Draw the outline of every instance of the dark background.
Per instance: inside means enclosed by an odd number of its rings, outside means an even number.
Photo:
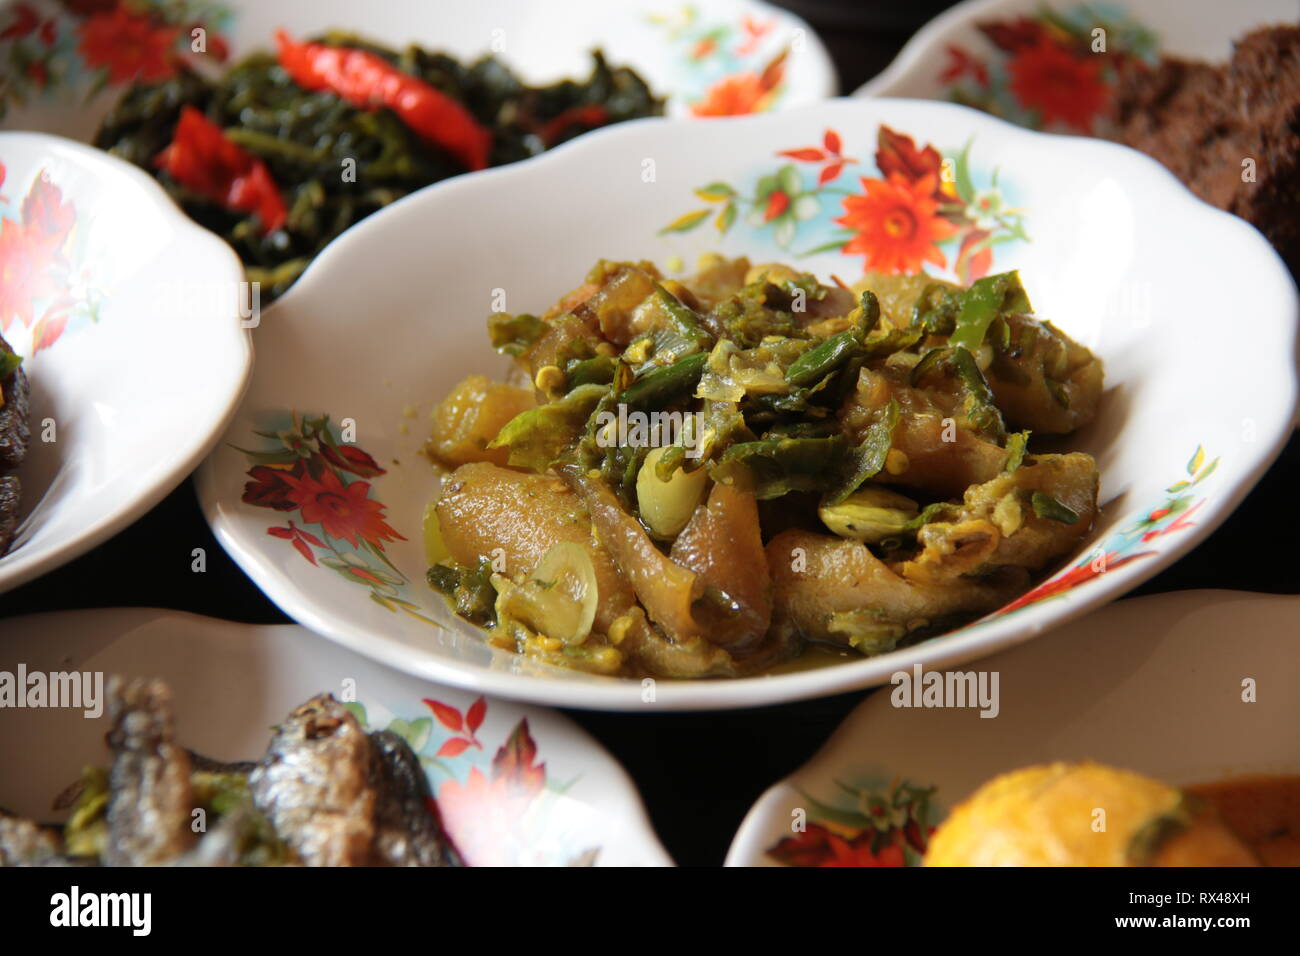
[[[673,858],[683,865],[719,865],[742,818],[763,790],[804,763],[867,692],[857,692],[821,700],[759,709],[714,713],[660,713],[655,716],[567,712],[622,762],[639,787],[659,836]],[[248,622],[290,622],[224,554],[200,513],[192,483],[187,480],[145,517],[107,543],[75,561],[3,597],[2,615],[112,606],[164,607]],[[1211,587],[1278,593],[1300,593],[1294,565],[1281,559],[1280,534],[1296,526],[1296,492],[1300,487],[1300,442],[1293,437],[1277,462],[1233,516],[1192,553],[1133,593],[1142,594]],[[783,4],[810,21],[836,61],[841,91],[848,94],[885,67],[913,32],[947,5],[933,2],[885,3],[791,0]],[[205,548],[209,569],[201,577],[190,570],[191,550]]]

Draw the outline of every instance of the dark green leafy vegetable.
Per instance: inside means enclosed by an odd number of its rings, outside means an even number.
[[[391,111],[361,109],[328,92],[308,92],[294,83],[272,54],[255,53],[214,81],[184,67],[164,82],[133,85],[104,120],[93,142],[155,175],[190,216],[231,243],[246,264],[250,280],[262,282],[261,299],[268,302],[288,289],[323,246],[352,224],[412,191],[465,171],[460,161],[422,140]],[[597,50],[590,75],[583,81],[566,80],[544,87],[526,87],[501,61],[488,56],[470,64],[412,45],[398,52],[341,32],[315,38],[317,42],[368,51],[463,104],[492,135],[489,165],[500,165],[533,156],[594,127],[662,113],[662,104],[633,70],[610,66]],[[230,211],[178,185],[154,167],[154,159],[170,142],[183,107],[196,107],[244,149],[265,162],[290,212],[285,227],[263,235],[255,216]]]
[[[495,608],[496,592],[491,583],[492,568],[491,561],[484,556],[473,568],[449,563],[434,564],[428,569],[426,577],[430,586],[444,595],[455,613],[471,622],[487,627],[494,626],[496,619]]]

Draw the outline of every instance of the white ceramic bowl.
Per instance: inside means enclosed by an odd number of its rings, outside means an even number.
[[[77,556],[127,526],[181,482],[226,428],[247,383],[253,357],[248,331],[242,327],[237,296],[244,272],[230,247],[183,215],[149,175],[98,150],[49,135],[0,132],[0,272],[9,275],[0,291],[0,329],[23,361],[31,386],[31,444],[18,474],[23,486],[22,523],[9,552],[0,559],[0,593]]]
[[[1094,760],[1143,773],[1176,785],[1206,783],[1248,774],[1300,773],[1300,740],[1283,730],[1300,722],[1300,659],[1293,648],[1300,598],[1199,590],[1124,601],[1033,644],[980,662],[977,671],[998,674],[997,716],[981,718],[979,708],[903,708],[890,705],[895,687],[881,689],[856,708],[809,763],[765,792],[745,818],[728,853],[727,866],[826,865],[890,865],[890,856],[871,858],[863,835],[906,824],[909,811],[895,811],[868,824],[864,813],[882,797],[890,807],[901,790],[932,791],[909,815],[923,828],[938,824],[949,810],[993,777],[1022,767],[1055,761]],[[1254,680],[1256,700],[1243,702],[1245,679]],[[805,824],[801,834],[791,829],[795,820]],[[891,865],[902,865],[896,851]]]
[[[1190,549],[1226,517],[1272,461],[1291,426],[1296,397],[1296,288],[1273,251],[1253,228],[1196,200],[1155,161],[1109,143],[1028,132],[974,111],[935,102],[840,100],[794,112],[703,124],[650,119],[606,130],[526,163],[431,187],[396,204],[332,243],[257,329],[259,364],[250,392],[225,440],[198,472],[200,500],[219,540],[266,593],[304,626],[396,667],[434,680],[505,696],[582,707],[640,710],[741,707],[816,696],[880,683],[901,666],[954,664],[1023,641],[1122,594]],[[1009,607],[955,633],[879,657],[795,673],[733,681],[659,682],[652,702],[643,699],[641,683],[550,669],[486,647],[480,632],[453,617],[425,581],[419,519],[436,481],[419,453],[433,405],[469,372],[502,376],[510,364],[487,345],[483,319],[494,305],[514,312],[542,310],[575,285],[598,258],[693,262],[698,254],[715,249],[761,261],[784,260],[853,281],[865,260],[839,251],[847,238],[833,221],[863,176],[880,177],[873,158],[882,126],[945,152],[931,161],[973,200],[957,234],[944,249],[921,248],[914,254],[956,264],[954,242],[971,236],[989,204],[1002,210],[989,262],[965,262],[994,270],[1019,268],[1038,312],[1098,352],[1106,361],[1108,390],[1098,422],[1068,442],[1098,457],[1104,510],[1085,547],[1023,607]],[[394,540],[376,523],[367,532],[383,549],[326,535],[300,511],[263,508],[250,470],[291,460],[294,428],[328,414],[335,442],[352,443],[350,469],[334,469],[355,513],[367,508],[403,537]],[[772,188],[788,189],[790,214],[762,222]]]
[[[1151,62],[1161,55],[1222,62],[1232,54],[1232,42],[1258,27],[1297,22],[1300,16],[1295,0],[1114,0],[1101,4],[1067,0],[965,0],[929,22],[911,38],[887,69],[854,92],[854,96],[883,96],[950,100],[977,106],[1021,125],[1058,132],[1093,133],[1114,75],[1115,58],[1128,55]],[[1075,56],[1058,52],[1070,45],[1079,51]],[[1050,34],[1056,42],[1042,40]]]
[[[294,625],[255,626],[154,609],[114,609],[33,615],[7,621],[6,640],[0,647],[0,669],[14,675],[20,663],[32,672],[83,672],[160,678],[172,689],[176,704],[178,741],[204,755],[222,761],[256,760],[266,751],[272,727],[296,706],[318,693],[355,694],[352,710],[371,729],[388,729],[404,737],[420,758],[450,836],[473,865],[534,865],[663,866],[672,864],[654,834],[633,783],[618,763],[593,739],[562,715],[421,682],[329,645]],[[7,709],[0,741],[0,807],[41,821],[54,820],[51,801],[88,765],[107,766],[106,713],[87,719],[84,708]]]
[[[780,84],[754,103],[757,108],[783,110],[835,96],[838,84],[829,56],[811,28],[796,16],[763,0],[694,0],[665,4],[644,0],[567,0],[545,3],[534,0],[372,0],[363,4],[353,0],[221,0],[201,3],[146,0],[130,5],[134,12],[96,11],[82,15],[66,5],[43,4],[36,22],[0,10],[0,29],[27,29],[0,42],[0,61],[10,62],[12,46],[31,67],[13,73],[0,116],[9,128],[32,129],[89,141],[102,118],[133,78],[156,79],[169,75],[178,59],[205,67],[219,66],[214,54],[225,51],[225,63],[273,46],[273,34],[281,27],[300,39],[338,28],[398,48],[413,43],[470,60],[495,52],[527,82],[546,83],[591,72],[590,50],[601,47],[611,63],[632,66],[666,102],[669,115],[692,115],[722,83],[757,92],[764,69],[785,50]],[[201,27],[204,54],[194,54]],[[43,41],[46,29],[53,30],[54,44]]]

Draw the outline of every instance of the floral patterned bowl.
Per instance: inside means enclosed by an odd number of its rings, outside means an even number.
[[[525,163],[438,185],[395,204],[334,242],[256,329],[259,368],[236,422],[198,473],[199,498],[220,542],[268,595],[304,626],[404,671],[481,692],[579,707],[628,709],[744,707],[837,692],[885,681],[897,669],[970,659],[1030,638],[1117,597],[1185,553],[1222,521],[1272,461],[1291,426],[1296,398],[1296,288],[1273,251],[1251,226],[1198,202],[1155,161],[1110,143],[1029,132],[969,109],[937,102],[843,99],[785,114],[709,123],[649,119],[610,129]],[[436,481],[421,453],[432,406],[467,373],[505,374],[509,362],[492,352],[483,329],[487,312],[542,310],[579,281],[597,258],[652,259],[673,273],[711,249],[854,279],[863,267],[968,278],[1018,267],[1039,312],[1098,352],[1107,364],[1108,390],[1098,422],[1070,441],[1100,461],[1103,512],[1086,545],[1040,587],[968,628],[879,657],[744,680],[641,683],[556,670],[490,648],[425,585],[420,520]]]
[[[315,636],[293,625],[251,626],[163,610],[115,609],[34,615],[7,621],[0,670],[12,675],[21,662],[29,673],[84,672],[161,678],[175,693],[179,741],[203,755],[226,761],[256,759],[267,749],[270,729],[301,702],[327,690],[344,702],[367,728],[392,730],[405,738],[421,760],[447,830],[462,855],[471,865],[671,866],[671,862],[652,831],[635,787],[618,763],[581,729],[554,711],[513,704],[422,682],[389,670],[341,648],[323,646]],[[51,802],[86,765],[106,765],[105,716],[85,720],[81,708],[8,709],[0,742],[0,807],[43,821],[51,818]]]
[[[251,342],[238,316],[242,268],[230,247],[186,218],[148,175],[91,147],[43,134],[0,132],[0,332],[23,359],[31,390],[28,454],[17,472],[23,487],[19,529],[8,553],[0,559],[0,593],[79,555],[136,519],[181,482],[224,430],[245,388],[252,364]]]
[[[853,712],[809,763],[765,792],[744,820],[727,855],[727,866],[899,866],[919,864],[931,832],[949,810],[994,776],[1030,765],[1054,761],[1096,760],[1186,786],[1240,775],[1300,772],[1300,740],[1286,730],[1300,721],[1300,657],[1294,653],[1294,634],[1300,599],[1225,591],[1195,591],[1126,600],[1035,643],[979,662],[978,671],[998,675],[996,705],[987,720],[976,707],[891,706],[905,684],[879,690]]]
[[[915,34],[887,69],[852,95],[941,99],[976,107],[1026,127],[1055,132],[1086,134],[1099,133],[1119,62],[1127,57],[1151,63],[1163,55],[1224,62],[1231,54],[1232,41],[1260,26],[1297,22],[1295,0],[1248,0],[1229,4],[1206,0],[1121,0],[1093,3],[1082,0],[968,0],[949,9]]]
[[[481,0],[453,5],[389,0],[360,4],[353,0],[315,0],[305,3],[229,0],[102,0],[95,2],[20,0],[0,9],[0,59],[11,71],[0,91],[0,119],[10,128],[31,129],[87,140],[125,87],[134,81],[155,81],[171,75],[182,62],[207,68],[270,46],[276,28],[304,37],[332,29],[348,30],[399,48],[413,42],[469,59],[491,52],[498,54],[526,80],[539,83],[589,73],[591,49],[601,47],[611,61],[634,67],[666,101],[670,115],[718,115],[786,109],[834,96],[838,85],[827,53],[813,31],[799,17],[761,0],[675,0],[669,3],[566,0],[562,6],[519,0]]]

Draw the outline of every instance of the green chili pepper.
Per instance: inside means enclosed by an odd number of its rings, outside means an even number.
[[[729,446],[710,472],[715,481],[730,483],[744,477],[751,482],[755,496],[760,499],[776,498],[793,491],[824,491],[841,466],[847,445],[841,435],[824,438],[788,438],[766,441],[742,442]]]
[[[978,279],[963,295],[961,309],[956,319],[954,330],[949,339],[949,344],[975,351],[983,344],[986,333],[994,320],[1005,313],[1028,312],[1031,304],[1015,271]]]
[[[645,374],[621,393],[620,400],[630,408],[644,410],[663,407],[672,401],[692,394],[703,372],[708,357],[706,353],[699,352],[676,361],[673,365],[658,368]]]
[[[897,402],[892,398],[885,408],[877,411],[867,428],[862,442],[848,453],[838,479],[831,487],[824,504],[833,507],[839,505],[862,485],[865,481],[879,473],[883,468],[892,443],[892,437],[900,416],[900,410]]]
[[[586,384],[609,384],[614,380],[617,363],[612,357],[600,355],[592,358],[571,360],[565,367],[567,383],[570,388]]]

